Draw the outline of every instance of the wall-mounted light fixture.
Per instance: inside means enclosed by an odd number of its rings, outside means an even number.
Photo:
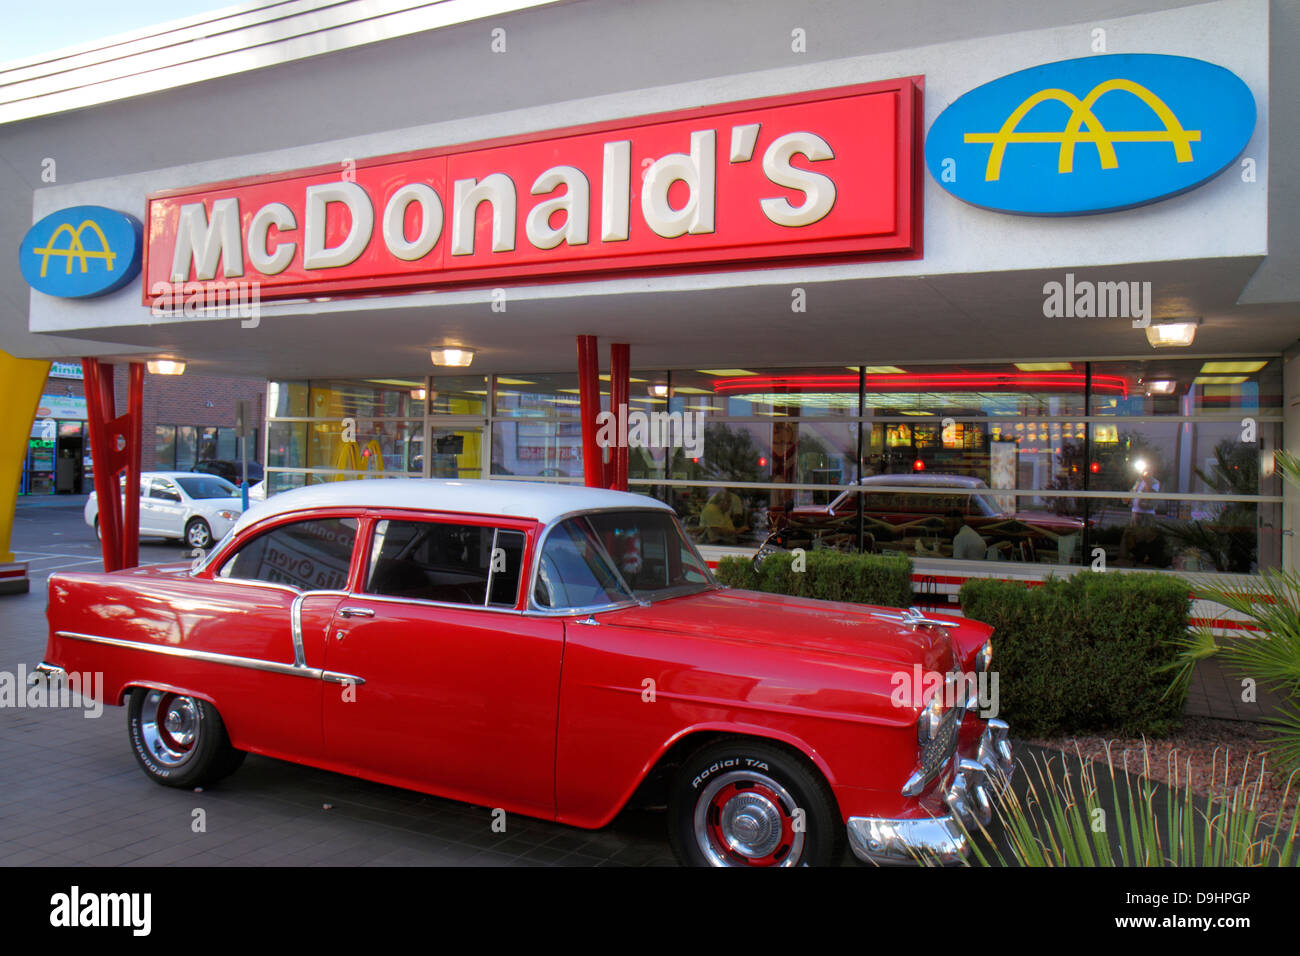
[[[148,373],[156,375],[180,375],[184,373],[186,366],[185,361],[173,360],[150,360],[146,362]]]
[[[431,349],[431,360],[435,366],[467,367],[471,365],[474,355],[474,350],[457,346],[449,346]]]
[[[1146,327],[1146,334],[1149,343],[1153,348],[1176,347],[1184,347],[1192,345],[1199,319],[1190,319],[1181,321],[1150,325]]]

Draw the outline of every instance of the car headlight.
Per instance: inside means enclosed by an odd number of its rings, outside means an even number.
[[[993,643],[991,637],[981,646],[977,653],[975,661],[977,671],[984,672],[990,669],[993,653]]]
[[[944,713],[944,696],[942,690],[937,690],[921,713],[918,720],[917,731],[918,742],[922,745],[928,744],[938,733]]]
[[[222,510],[217,513],[219,517],[225,520],[233,521],[239,518],[242,513],[238,511],[228,510]]]

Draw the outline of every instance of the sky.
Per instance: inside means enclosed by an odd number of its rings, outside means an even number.
[[[133,30],[235,5],[244,0],[0,0],[0,63],[45,53]]]

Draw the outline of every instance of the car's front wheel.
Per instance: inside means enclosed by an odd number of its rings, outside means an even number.
[[[822,866],[837,863],[843,853],[844,830],[832,793],[821,775],[783,748],[761,741],[739,738],[709,744],[683,763],[672,785],[669,806],[670,841],[677,857],[684,865],[758,867]]]
[[[185,541],[189,546],[206,550],[212,544],[212,535],[210,527],[204,519],[195,516],[187,523],[185,531]]]
[[[220,716],[215,707],[201,699],[150,688],[137,688],[132,691],[128,703],[128,728],[133,750],[142,768],[150,778],[163,785],[189,788],[213,782],[235,771],[243,761],[245,753],[232,747]]]

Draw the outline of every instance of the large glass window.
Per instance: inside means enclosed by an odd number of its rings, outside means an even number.
[[[1110,565],[1251,571],[1280,564],[1282,488],[1270,465],[1282,437],[1281,359],[1187,359],[1160,355],[1145,361],[850,365],[822,368],[721,368],[632,371],[628,411],[664,425],[629,450],[630,488],[671,504],[694,542],[716,548],[752,549],[789,526],[818,546],[973,559],[982,542],[985,559],[1079,565],[1103,548]],[[577,375],[565,372],[434,376],[427,384],[427,417],[416,417],[406,381],[282,383],[274,390],[268,444],[269,489],[353,476],[337,462],[342,418],[354,414],[363,473],[581,483],[584,473]],[[978,489],[954,504],[928,486]],[[609,409],[608,375],[601,376],[601,407]],[[851,488],[848,507],[832,503]]]

